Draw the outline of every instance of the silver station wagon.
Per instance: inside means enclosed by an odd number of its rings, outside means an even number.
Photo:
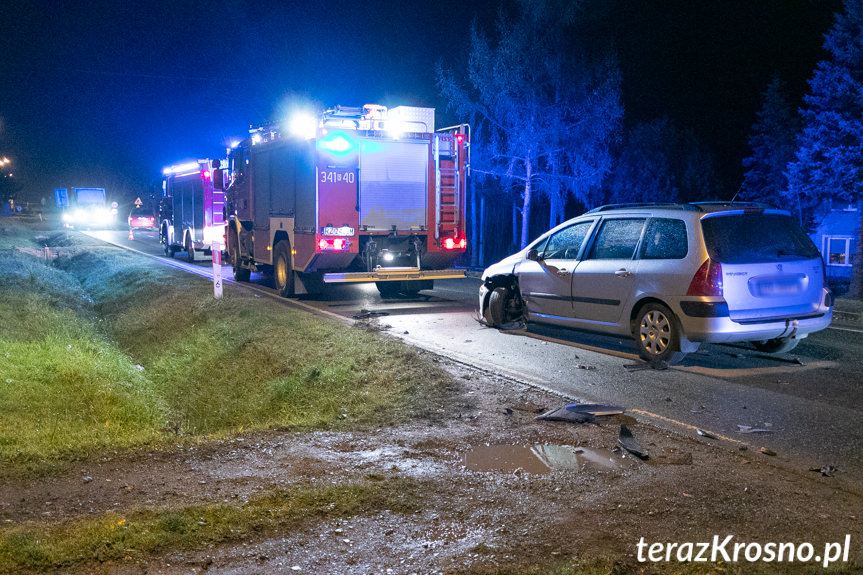
[[[496,327],[521,319],[634,337],[640,356],[649,361],[675,362],[704,343],[750,342],[760,351],[772,353],[790,352],[807,334],[826,328],[832,320],[833,297],[824,284],[824,266],[818,250],[788,212],[763,205],[739,202],[641,205],[611,205],[597,208],[553,228],[524,249],[485,269],[479,294],[480,310],[487,324]]]

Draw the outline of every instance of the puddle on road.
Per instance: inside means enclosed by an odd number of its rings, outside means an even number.
[[[610,450],[562,445],[535,445],[529,446],[507,445],[488,445],[471,450],[464,455],[462,463],[470,471],[498,471],[511,472],[520,469],[529,473],[540,474],[563,469],[580,470],[586,467],[603,470],[619,469],[618,459]]]

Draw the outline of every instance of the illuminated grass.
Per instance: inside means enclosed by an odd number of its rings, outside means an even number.
[[[49,527],[23,527],[0,530],[0,573],[47,572],[84,566],[89,563],[143,558],[149,554],[195,548],[206,543],[218,543],[241,540],[251,535],[259,536],[279,529],[294,528],[306,521],[325,518],[349,517],[387,509],[396,513],[418,510],[418,487],[412,482],[397,480],[370,484],[351,483],[339,486],[308,486],[285,490],[273,490],[256,496],[243,505],[227,504],[202,505],[163,510],[134,510],[123,513],[108,513],[96,519],[79,520]]]
[[[159,266],[148,259],[107,248],[75,246],[84,252],[58,258],[52,267],[33,256],[16,252],[0,253],[0,266],[7,271],[0,278],[0,461],[49,464],[53,461],[146,443],[204,439],[244,431],[277,427],[299,430],[388,425],[414,416],[433,417],[440,400],[455,387],[451,377],[402,343],[280,305],[239,290],[227,290],[225,298],[214,300],[210,282]]]

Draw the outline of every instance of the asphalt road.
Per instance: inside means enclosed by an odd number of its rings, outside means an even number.
[[[830,465],[841,470],[844,484],[863,485],[863,432],[861,422],[863,371],[863,331],[853,326],[835,326],[810,336],[791,353],[774,356],[759,353],[747,345],[707,345],[668,370],[651,370],[635,356],[633,342],[623,338],[534,325],[522,330],[501,331],[484,327],[476,319],[478,279],[437,281],[434,289],[410,299],[381,299],[374,285],[334,285],[325,295],[291,298],[289,304],[334,316],[353,319],[373,313],[371,319],[389,327],[387,331],[413,344],[459,361],[557,392],[565,399],[618,404],[640,419],[695,437],[699,428],[720,439],[699,439],[708,442],[716,441],[731,448],[768,449],[778,454],[769,460],[800,469]],[[127,240],[128,232],[89,232],[92,236],[154,257],[161,262],[212,278],[212,262],[208,260],[187,264],[181,252],[171,261],[162,255],[155,232],[136,232],[134,241]],[[266,279],[254,273],[248,287],[276,298]],[[221,270],[227,284],[232,284],[230,266]],[[765,431],[742,434],[738,425]]]

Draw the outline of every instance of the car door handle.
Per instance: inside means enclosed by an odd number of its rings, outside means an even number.
[[[622,268],[614,272],[615,275],[619,277],[627,277],[631,275],[632,275],[632,273],[625,269]]]
[[[563,268],[559,268],[555,273],[559,276],[564,277],[570,274],[569,273],[566,269]]]

